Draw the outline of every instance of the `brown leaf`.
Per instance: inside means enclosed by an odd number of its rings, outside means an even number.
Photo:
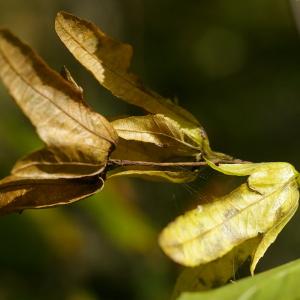
[[[66,80],[60,75],[49,68],[38,55],[11,33],[6,30],[0,30],[0,76],[12,96],[35,127],[42,140],[50,147],[60,148],[61,152],[68,153],[68,157],[74,161],[94,163],[104,163],[112,150],[117,140],[117,136],[114,130],[108,121],[99,114],[92,111],[82,99],[82,93],[73,84]]]
[[[127,140],[119,138],[118,144],[116,150],[112,153],[111,158],[114,159],[151,162],[165,162],[180,159],[172,153],[169,148],[162,148],[151,143]],[[164,171],[160,168],[156,167],[143,167],[134,166],[130,167],[124,167],[118,168],[108,173],[108,178],[119,176],[123,176],[138,177],[144,179],[158,181],[168,181],[178,183],[190,182],[197,178],[198,173],[182,168],[173,168],[173,170]]]
[[[83,88],[77,84],[77,83],[72,76],[70,72],[67,68],[66,66],[63,66],[61,71],[60,73],[63,78],[73,85],[74,88],[77,89],[78,93],[82,94],[81,95],[82,100],[83,98]]]
[[[137,141],[147,143],[152,143],[162,148],[167,148],[169,153],[170,157],[183,156],[195,156],[198,160],[202,150],[200,146],[192,139],[185,132],[177,122],[161,114],[155,114],[157,115],[136,116],[115,120],[111,123],[120,137],[130,141]]]
[[[21,211],[30,208],[45,208],[68,204],[80,200],[93,194],[102,188],[104,180],[97,175],[78,179],[46,179],[26,178],[26,179],[15,176],[9,176],[0,181],[0,214],[4,214],[8,213]]]
[[[105,162],[99,164],[84,162],[78,162],[74,161],[69,157],[67,153],[62,152],[57,149],[45,148],[32,153],[21,159],[16,163],[11,172],[15,176],[27,178],[40,178],[38,179],[47,178],[76,178],[85,177],[89,175],[94,175],[102,172],[105,168]]]
[[[150,90],[145,88],[138,78],[133,74],[128,71],[131,61],[133,51],[131,46],[114,40],[101,31],[98,27],[91,23],[65,12],[61,12],[57,14],[55,25],[56,31],[62,41],[76,59],[92,73],[98,81],[114,95],[130,103],[138,106],[153,114],[159,113],[169,117],[179,122],[183,127],[190,128],[198,127],[199,123],[193,115],[170,100],[163,97]]]
[[[56,17],[55,26],[56,31],[61,40],[78,61],[92,73],[99,83],[109,90],[112,94],[126,101],[131,104],[139,106],[151,114],[159,114],[178,124],[175,126],[180,127],[181,133],[195,144],[199,150],[198,155],[209,159],[220,158],[231,159],[231,157],[212,151],[206,134],[196,118],[189,112],[168,99],[161,96],[144,86],[138,77],[129,71],[133,51],[131,46],[117,41],[108,36],[92,23],[65,12],[59,12]]]
[[[151,181],[160,181],[158,182],[165,181],[175,183],[186,183],[191,182],[195,180],[199,174],[197,171],[182,170],[164,171],[158,168],[152,167],[119,167],[112,171],[108,172],[107,179],[123,176],[131,177],[135,177]]]
[[[154,144],[150,143],[145,143],[137,141],[132,141],[119,138],[117,146],[115,150],[111,153],[111,158],[118,159],[136,160],[143,161],[149,161],[156,162],[167,161],[174,156],[169,152],[167,148],[163,148],[159,147]]]

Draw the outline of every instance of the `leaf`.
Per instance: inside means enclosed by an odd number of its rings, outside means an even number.
[[[227,195],[223,196],[215,202],[202,205],[178,218],[164,229],[160,236],[160,244],[166,254],[178,263],[188,266],[195,266],[208,263],[226,254],[234,247],[254,237],[262,236],[261,242],[254,253],[251,269],[252,274],[258,261],[297,209],[299,196],[297,181],[298,174],[292,165],[285,163],[263,163],[261,164],[241,164],[231,165],[225,164],[213,167],[225,173],[243,176],[250,175],[246,182]]]
[[[17,103],[36,128],[41,139],[46,143],[47,147],[33,153],[18,161],[12,171],[12,175],[0,181],[0,210],[1,214],[19,211],[29,208],[43,208],[72,203],[93,194],[103,187],[107,160],[117,141],[117,135],[113,128],[105,118],[91,110],[83,100],[81,88],[77,85],[67,69],[65,68],[61,75],[51,70],[36,53],[7,30],[0,30],[0,77]]]
[[[112,122],[113,127],[121,138],[131,141],[137,141],[147,143],[152,143],[162,148],[167,148],[171,156],[194,156],[200,159],[201,151],[202,151],[201,147],[188,136],[177,122],[161,114],[157,114],[155,115],[151,115],[118,119]]]
[[[136,177],[148,180],[155,181],[166,181],[176,183],[185,183],[190,182],[196,179],[199,173],[195,171],[163,171],[158,169],[146,167],[139,167],[141,168],[136,167],[132,168],[133,167],[121,167],[107,173],[107,179],[115,178],[121,176]]]
[[[167,99],[144,87],[140,80],[128,70],[130,66],[133,51],[130,45],[121,43],[110,38],[92,23],[79,18],[65,12],[59,12],[56,17],[55,26],[56,31],[61,40],[78,61],[92,73],[98,81],[114,95],[126,101],[131,104],[139,106],[151,114],[157,114],[162,115],[170,121],[172,121],[172,127],[180,128],[180,134],[186,137],[193,142],[191,145],[199,149],[198,156],[203,152],[210,159],[213,152],[210,149],[206,133],[197,120],[191,113]],[[152,140],[158,138],[152,135]]]
[[[118,176],[138,177],[143,179],[155,181],[167,181],[175,183],[183,183],[190,182],[196,179],[198,175],[198,172],[181,168],[173,168],[173,170],[164,171],[157,167],[146,167],[135,166],[131,167],[120,167],[108,172],[107,178],[112,178]],[[134,141],[129,141],[119,138],[117,147],[114,151],[111,156],[112,159],[121,159],[136,161],[142,161],[159,162],[168,161],[176,158],[173,153],[170,152],[168,148],[161,148],[151,143],[146,143]]]
[[[74,16],[65,12],[59,12],[56,17],[55,28],[58,35],[62,41],[78,61],[86,67],[95,77],[99,82],[116,96],[130,103],[141,107],[147,111],[154,114],[159,113],[166,115],[175,120],[179,120],[187,124],[199,126],[199,124],[195,117],[184,109],[176,105],[170,101],[145,88],[140,82],[137,77],[128,71],[131,61],[133,51],[131,46],[114,40],[106,35],[94,24]]]
[[[197,120],[192,114],[171,101],[146,88],[137,77],[129,71],[133,51],[131,46],[114,40],[108,36],[92,23],[65,12],[59,12],[56,17],[55,26],[57,34],[68,49],[80,63],[90,71],[98,81],[114,95],[130,103],[138,106],[150,113],[156,115],[160,115],[160,120],[161,124],[164,128],[162,132],[156,129],[153,134],[148,133],[148,137],[153,141],[159,143],[157,135],[161,136],[166,133],[164,129],[169,126],[168,130],[176,128],[176,135],[172,136],[175,132],[170,136],[173,138],[179,134],[184,138],[179,140],[182,142],[188,140],[189,147],[192,146],[192,156],[200,157],[201,155],[209,159],[217,158],[231,160],[231,157],[211,150],[206,133]],[[150,117],[146,115],[148,126]],[[193,154],[197,148],[198,150],[197,154]],[[125,137],[124,130],[121,136]],[[139,127],[140,131],[146,129]],[[168,150],[174,151],[172,147]],[[162,122],[162,116],[165,116]]]
[[[174,153],[171,153],[168,148],[162,148],[156,145],[151,143],[147,143],[136,141],[132,141],[119,138],[117,146],[115,150],[111,153],[111,158],[118,159],[123,159],[135,161],[163,162],[167,161],[171,161],[180,159],[182,157],[174,157]],[[185,160],[189,160],[186,157]]]
[[[237,271],[252,254],[253,251],[257,246],[260,241],[260,236],[247,241],[244,243],[234,248],[228,253],[222,257],[205,265],[201,265],[193,268],[185,268],[178,278],[173,292],[172,299],[176,299],[184,292],[193,292],[213,289],[221,286],[227,283],[230,279],[234,279]]]
[[[77,83],[72,76],[70,72],[66,67],[67,66],[63,66],[63,67],[60,73],[63,78],[73,85],[74,88],[77,89],[78,93],[81,94],[81,98],[83,99],[83,88],[77,84]]]
[[[300,298],[299,280],[300,274],[300,260],[292,262],[254,276],[243,279],[233,284],[229,284],[223,287],[209,291],[190,293],[183,293],[177,300],[213,300],[217,299],[228,300],[236,299],[259,300],[274,300],[272,299],[281,300],[296,300]]]
[[[68,155],[68,154],[62,152],[57,149],[45,148],[32,153],[18,161],[12,169],[11,173],[16,176],[25,178],[25,177],[42,179],[43,178],[78,178],[85,177],[89,175],[95,175],[103,172],[106,166],[104,162],[96,164],[97,163],[80,162],[72,161]]]
[[[2,214],[21,211],[30,208],[45,208],[68,204],[77,201],[93,194],[102,188],[104,180],[98,175],[77,179],[51,179],[23,178],[15,176],[10,176],[0,181],[0,213]]]
[[[11,33],[6,30],[0,30],[0,77],[17,103],[36,128],[39,135],[44,142],[50,147],[55,148],[59,148],[61,152],[68,153],[68,157],[73,161],[87,162],[92,163],[101,163],[105,161],[112,150],[117,140],[117,135],[108,121],[100,115],[92,111],[82,99],[82,93],[68,81],[63,79],[62,76],[50,69],[42,60],[38,55]]]

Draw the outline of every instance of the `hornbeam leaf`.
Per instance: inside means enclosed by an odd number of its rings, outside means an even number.
[[[85,177],[89,175],[95,175],[103,172],[106,166],[104,162],[96,164],[97,163],[80,162],[72,161],[67,152],[65,154],[57,149],[45,148],[32,153],[21,159],[15,164],[11,172],[15,176],[26,178],[40,178],[38,179],[47,178],[78,178]]]
[[[36,53],[7,30],[0,30],[0,77],[17,103],[36,128],[39,135],[44,142],[50,147],[60,148],[62,152],[67,152],[69,157],[74,161],[94,163],[104,163],[112,150],[117,140],[117,136],[114,130],[108,121],[99,114],[92,111],[82,99],[82,93],[71,83],[60,75],[49,68]]]
[[[261,236],[261,241],[254,253],[251,270],[253,274],[256,264],[297,209],[299,196],[297,181],[298,174],[292,165],[285,163],[270,163],[250,164],[231,165],[225,164],[212,167],[227,174],[243,176],[250,175],[246,182],[230,193],[211,203],[200,205],[195,209],[178,218],[164,229],[160,236],[160,244],[167,255],[177,262],[187,266],[196,266],[208,263],[228,253],[232,248],[241,244],[250,239]]]
[[[0,181],[0,214],[3,214],[15,212],[19,212],[25,209],[32,208],[45,208],[68,204],[79,200],[89,196],[95,193],[103,187],[103,179],[98,175],[77,179],[51,179],[23,178],[15,176],[9,176]]]
[[[201,154],[201,147],[188,136],[177,122],[161,114],[154,115],[138,116],[114,120],[112,124],[120,137],[126,140],[133,141],[137,141],[147,143],[152,143],[162,148],[168,148],[169,153],[175,156],[195,156],[199,159],[199,154]]]

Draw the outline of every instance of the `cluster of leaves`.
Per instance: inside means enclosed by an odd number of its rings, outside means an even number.
[[[242,162],[231,157],[211,150],[207,136],[197,119],[189,112],[167,99],[146,88],[137,77],[129,71],[132,55],[132,46],[113,40],[93,24],[62,11],[57,16],[55,23],[56,32],[67,48],[82,65],[93,74],[100,84],[117,97],[144,110],[146,115],[115,119],[110,122],[101,115],[93,111],[83,99],[83,90],[75,81],[65,66],[60,74],[54,71],[28,46],[7,30],[0,30],[0,77],[18,105],[36,128],[38,134],[45,144],[44,148],[28,155],[17,162],[8,176],[0,181],[0,213],[18,212],[28,208],[42,208],[67,204],[84,198],[101,190],[105,180],[118,176],[134,176],[177,183],[190,182],[198,176],[198,167],[207,165],[224,174],[236,176],[248,176],[245,182],[229,194],[197,208],[178,218],[167,226],[160,235],[159,242],[165,253],[175,261],[190,268],[180,278],[180,282],[191,282],[190,277],[203,279],[197,289],[210,289],[218,279],[219,285],[227,282],[235,271],[228,267],[228,262],[235,260],[237,269],[250,255],[252,259],[251,270],[253,274],[257,263],[269,246],[293,215],[298,207],[298,173],[289,163],[256,163]]]

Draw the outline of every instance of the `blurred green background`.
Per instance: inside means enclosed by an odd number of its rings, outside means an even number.
[[[289,3],[283,0],[214,0],[210,1],[146,0],[26,0],[0,0],[0,25],[7,27],[29,44],[57,71],[65,64],[85,91],[85,98],[98,112],[110,116],[134,113],[136,109],[117,100],[101,87],[72,57],[62,45],[54,31],[54,17],[59,10],[65,10],[94,22],[112,36],[133,45],[135,53],[133,67],[147,85],[164,95],[178,100],[180,104],[194,113],[199,119],[209,135],[213,148],[240,158],[255,161],[289,161],[300,170],[300,146],[299,131],[300,101],[300,41]],[[163,300],[168,298],[180,269],[163,254],[157,244],[157,237],[160,230],[177,215],[210,197],[220,194],[234,185],[234,178],[226,178],[206,170],[195,183],[187,185],[162,184],[124,178],[108,182],[102,192],[93,197],[67,207],[46,210],[26,211],[22,214],[5,216],[0,218],[0,300],[38,300],[42,299],[85,300],[103,299]],[[27,153],[40,147],[41,143],[27,120],[20,112],[1,84],[0,94],[0,176],[6,176],[15,161]],[[261,261],[258,272],[299,257],[300,251],[300,240],[299,233],[300,220],[298,212]]]

